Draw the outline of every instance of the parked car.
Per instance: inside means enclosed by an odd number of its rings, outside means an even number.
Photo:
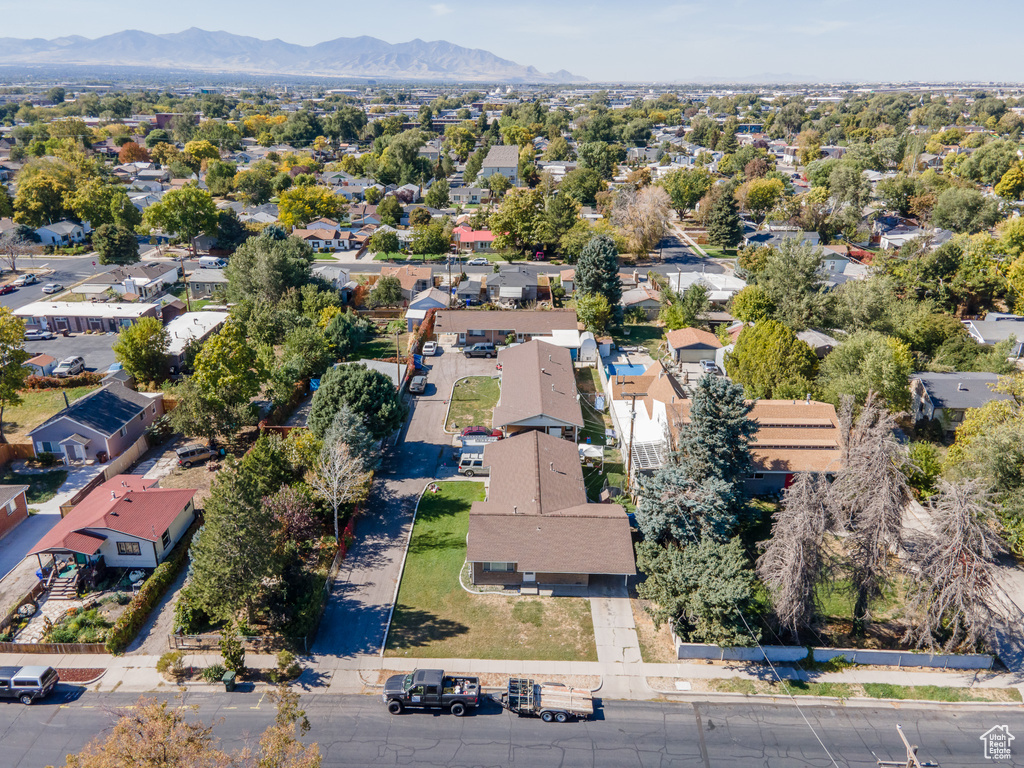
[[[43,698],[49,694],[59,681],[59,675],[52,667],[46,666],[5,666],[0,668],[0,698],[17,699],[26,705],[32,704],[35,700]]]
[[[53,332],[46,330],[39,330],[33,329],[26,331],[24,337],[26,341],[51,340],[57,336]]]
[[[491,358],[497,354],[496,346],[492,343],[477,343],[464,348],[464,354],[466,358],[478,357]]]
[[[6,294],[13,293],[17,288],[12,284],[7,284],[0,287],[0,295],[4,295]]]
[[[701,368],[704,373],[717,374],[718,372],[718,368],[716,364],[713,360],[704,359],[699,361]]]
[[[15,279],[13,283],[14,287],[21,287],[35,284],[39,282],[38,278],[33,274],[25,274]]]
[[[63,286],[58,283],[50,283],[43,286],[42,291],[45,294],[54,294],[59,292],[63,290]]]
[[[420,394],[425,393],[427,384],[427,377],[424,375],[417,375],[410,380],[409,387],[409,392],[415,394]]]
[[[500,429],[493,429],[482,426],[469,426],[462,429],[459,435],[464,438],[477,436],[486,437],[499,437],[503,434]]]
[[[200,463],[216,456],[215,451],[208,447],[200,444],[189,444],[176,450],[179,465],[186,469],[191,467],[195,464]]]
[[[454,716],[461,717],[470,709],[477,707],[482,699],[478,677],[447,675],[444,670],[434,670],[416,670],[409,674],[393,675],[386,680],[382,697],[390,713],[396,715],[402,713],[405,708],[440,709],[449,709]]]
[[[200,268],[222,269],[226,267],[228,263],[223,259],[216,257],[205,256],[198,259],[198,263]]]
[[[437,343],[434,341],[428,341],[423,344],[422,350],[422,356],[435,356],[437,353]]]
[[[489,466],[484,465],[482,450],[478,451],[464,451],[459,458],[457,472],[467,477],[484,476],[489,476]]]
[[[489,264],[489,262],[486,258],[478,257],[467,261],[467,265],[476,266],[485,266]]]
[[[85,371],[85,363],[83,358],[79,356],[73,356],[64,359],[53,369],[53,375],[57,377],[67,377],[76,375]]]

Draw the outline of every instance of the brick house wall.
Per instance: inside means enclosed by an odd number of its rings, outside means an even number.
[[[12,531],[22,522],[28,517],[28,513],[25,493],[21,492],[10,502],[4,508],[0,508],[0,540]]]

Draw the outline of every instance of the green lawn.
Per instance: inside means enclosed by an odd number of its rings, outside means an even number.
[[[734,248],[722,248],[718,246],[706,245],[699,246],[706,252],[709,257],[714,258],[725,258],[730,259],[738,257],[738,250]]]
[[[396,355],[396,343],[394,334],[378,333],[358,346],[351,356],[351,360],[368,359],[393,359]],[[403,352],[407,350],[409,333],[402,333],[399,338],[398,345]]]
[[[30,390],[21,392],[22,403],[5,407],[3,426],[5,436],[9,442],[22,442],[29,431],[38,426],[65,407],[64,395],[66,392],[69,403],[74,401],[98,388],[97,384],[63,389]]]
[[[604,446],[606,442],[605,429],[613,427],[610,415],[600,414],[590,405],[594,402],[593,394],[603,392],[597,368],[584,368],[576,370],[577,389],[581,395],[581,405],[584,421],[584,427],[580,434],[580,442],[590,442],[595,445]],[[620,452],[616,449],[604,447],[604,462],[602,468],[584,466],[583,471],[586,490],[589,500],[596,502],[607,480],[609,486],[625,489],[625,471]]]
[[[448,254],[429,254],[425,255],[398,253],[393,252],[391,253],[376,253],[373,259],[375,261],[404,261],[415,262],[428,261],[442,261],[448,259]]]
[[[26,499],[29,504],[37,504],[45,502],[53,498],[66,479],[68,474],[66,470],[61,469],[37,474],[16,474],[9,470],[0,477],[0,484],[9,485],[27,485]]]
[[[458,582],[465,560],[470,505],[485,498],[483,482],[438,482],[439,493],[426,493],[420,502],[384,655],[432,658],[522,659],[566,661],[570,660],[597,661],[589,600],[578,598],[528,597],[467,593]]]
[[[498,400],[500,391],[499,380],[488,376],[462,378],[456,382],[452,392],[451,403],[446,426],[447,431],[456,431],[468,426],[491,426],[492,412]]]
[[[313,260],[318,261],[337,262],[338,260],[334,254],[322,253],[316,253]]]
[[[653,359],[657,360],[665,356],[665,351],[662,347],[665,343],[665,328],[648,324],[626,325],[613,331],[611,335],[617,346],[643,346]]]
[[[726,693],[808,696],[822,696],[846,699],[854,697],[863,698],[957,702],[1018,702],[1022,700],[1020,691],[1015,688],[966,688],[931,686],[904,686],[880,683],[807,682],[798,680],[788,680],[783,684],[773,679],[755,680],[744,678],[710,679],[703,684],[708,690]]]

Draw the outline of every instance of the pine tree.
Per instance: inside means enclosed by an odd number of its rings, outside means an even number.
[[[736,200],[733,187],[730,185],[718,196],[710,213],[708,228],[708,237],[711,243],[726,248],[733,248],[739,245],[743,237],[743,231],[740,221],[738,204]]]
[[[621,284],[618,273],[618,253],[613,240],[608,235],[600,235],[591,239],[584,248],[577,262],[575,290],[581,294],[599,294],[605,296],[613,310],[618,307],[622,294]]]
[[[639,482],[640,488],[636,516],[638,526],[648,541],[663,543],[671,541],[686,545],[707,537],[722,541],[728,538],[737,523],[733,485],[716,478],[710,478],[700,482],[691,479],[677,462],[671,461],[650,477],[640,476]]]

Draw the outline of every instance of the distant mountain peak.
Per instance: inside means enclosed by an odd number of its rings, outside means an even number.
[[[551,74],[501,58],[486,50],[466,48],[444,40],[426,42],[417,38],[405,43],[392,44],[370,36],[340,38],[309,46],[287,43],[278,39],[266,40],[220,31],[210,31],[194,26],[181,32],[158,35],[138,30],[126,30],[94,39],[72,36],[49,40],[39,39],[0,38],[4,64],[19,64],[131,66],[242,73],[416,80],[553,83],[587,81],[564,70]]]

